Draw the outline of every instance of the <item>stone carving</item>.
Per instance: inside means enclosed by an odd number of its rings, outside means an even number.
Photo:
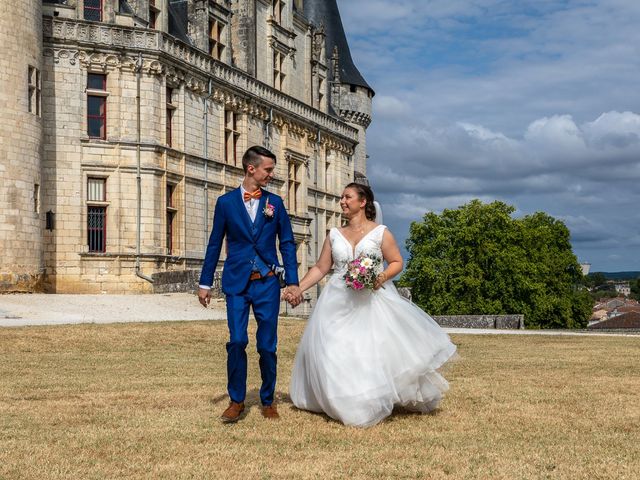
[[[368,128],[372,120],[370,115],[366,114],[362,112],[350,110],[340,110],[340,114],[343,119],[348,122],[358,124]]]
[[[75,65],[79,57],[80,52],[76,50],[58,49],[51,49],[47,48],[43,50],[43,57],[52,57],[55,64],[59,63],[61,59],[67,60],[71,65]]]
[[[322,54],[324,49],[326,36],[325,31],[325,26],[320,24],[320,27],[314,31],[312,31],[312,58],[314,62],[324,63],[324,58]]]
[[[105,70],[110,68],[114,69],[122,67],[122,58],[118,55],[99,52],[93,52],[81,51],[79,57],[80,64],[87,69]],[[132,62],[135,64],[135,60],[129,60]]]

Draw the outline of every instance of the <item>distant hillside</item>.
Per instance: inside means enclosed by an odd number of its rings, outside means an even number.
[[[626,271],[624,272],[592,272],[595,273],[602,273],[606,279],[611,280],[631,280],[640,277],[640,271]]]

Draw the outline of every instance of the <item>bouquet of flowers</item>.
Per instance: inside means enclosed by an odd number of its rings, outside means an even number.
[[[361,254],[349,263],[347,270],[343,277],[347,287],[351,288],[358,291],[365,288],[373,290],[375,284],[377,267],[382,264],[382,260],[379,256]]]

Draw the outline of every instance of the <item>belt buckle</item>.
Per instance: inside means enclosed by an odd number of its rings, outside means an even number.
[[[262,278],[260,272],[254,271],[252,271],[250,275],[250,281],[256,280]]]
[[[260,279],[275,275],[273,271],[266,272],[268,273],[264,275],[264,276],[259,273],[261,272],[256,271],[252,271],[249,279],[251,281]]]

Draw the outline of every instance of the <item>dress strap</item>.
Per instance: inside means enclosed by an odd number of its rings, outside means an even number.
[[[332,227],[329,231],[328,236],[330,240],[330,244],[331,242],[332,246],[335,239],[338,232],[336,227]]]
[[[375,227],[376,231],[374,234],[374,237],[380,246],[382,243],[384,232],[387,228],[386,225],[381,224]]]

